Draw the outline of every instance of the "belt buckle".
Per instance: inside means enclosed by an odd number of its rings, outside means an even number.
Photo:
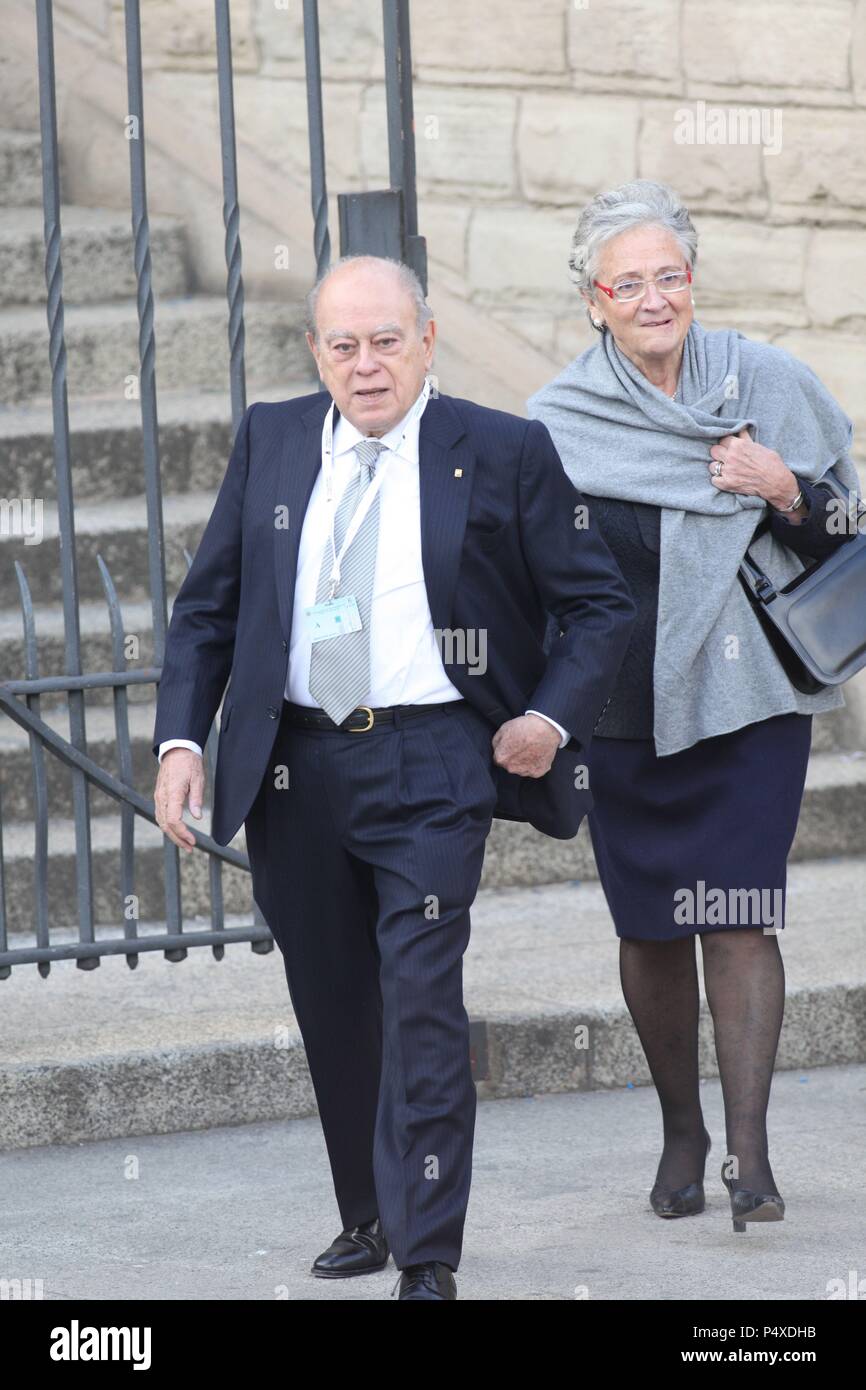
[[[356,733],[369,731],[374,727],[375,719],[372,708],[365,706],[359,706],[351,712],[365,711],[368,716],[368,723],[364,726],[357,728],[350,728],[345,731],[352,732]]]

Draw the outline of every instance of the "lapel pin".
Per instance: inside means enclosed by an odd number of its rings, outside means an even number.
[[[463,472],[462,468],[456,468],[454,471],[454,476],[458,478],[463,477]]]

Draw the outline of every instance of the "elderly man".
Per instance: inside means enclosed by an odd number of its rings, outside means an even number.
[[[391,1252],[400,1271],[400,1300],[453,1299],[469,1191],[476,1104],[462,986],[462,961],[492,816],[526,820],[551,835],[569,839],[592,804],[581,761],[628,644],[635,610],[619,570],[561,465],[545,426],[433,392],[429,377],[436,327],[416,276],[398,262],[366,256],[338,260],[310,294],[308,342],[327,390],[301,399],[252,405],[243,417],[212,516],[173,608],[153,739],[161,764],[155,792],[158,824],[175,844],[190,850],[195,842],[182,817],[184,802],[199,817],[204,783],[201,752],[226,683],[214,796],[212,836],[225,845],[244,821],[255,897],[280,948],[318,1102],[343,1230],[311,1268],[320,1277],[344,1277],[383,1269]],[[555,620],[555,640],[546,652],[548,614]]]

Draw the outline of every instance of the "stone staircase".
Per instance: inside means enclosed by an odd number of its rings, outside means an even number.
[[[125,632],[139,638],[139,654],[131,667],[153,664],[140,403],[127,397],[128,381],[138,377],[138,328],[129,213],[124,211],[63,205],[63,280],[83,670],[112,669],[108,613],[96,558],[106,561],[121,601]],[[63,672],[64,656],[60,546],[54,465],[45,286],[40,143],[36,133],[0,130],[0,497],[42,499],[43,537],[38,545],[6,528],[0,535],[0,672],[5,680],[24,675],[23,625],[14,560],[25,570],[32,594],[41,676]],[[207,523],[228,458],[232,436],[228,378],[227,309],[225,298],[197,293],[183,225],[175,218],[152,216],[150,222],[155,308],[157,386],[167,584],[170,605]],[[7,913],[13,938],[32,927],[34,829],[33,792],[28,737],[14,722],[0,714],[0,759]],[[246,384],[249,399],[280,399],[317,388],[299,323],[302,287],[295,285],[285,302],[246,301]],[[49,800],[49,905],[52,926],[74,925],[75,850],[70,773],[53,756],[45,755]],[[93,862],[97,921],[118,921],[120,820],[116,801],[91,788]],[[150,751],[155,709],[153,688],[130,686],[128,692],[135,789],[151,795],[157,765]],[[138,877],[143,914],[164,912],[161,834],[139,818],[136,823]],[[87,694],[88,751],[108,771],[119,772],[110,689]],[[208,901],[207,860],[197,856],[183,866],[184,916],[193,917]],[[250,876],[229,868],[223,872],[226,911],[250,912]],[[68,737],[68,710],[64,695],[41,698],[41,716]]]
[[[83,665],[86,672],[111,668],[111,633],[95,556],[106,560],[121,599],[125,631],[140,638],[139,666],[152,664],[139,403],[124,398],[124,379],[138,372],[135,296],[128,215],[106,209],[65,207],[63,255]],[[63,671],[63,619],[45,314],[39,141],[25,132],[0,132],[0,494],[44,498],[44,539],[36,546],[15,535],[0,536],[0,671],[9,679],[24,673],[23,631],[13,559],[21,561],[32,587],[41,675]],[[194,554],[225,468],[231,442],[225,302],[196,292],[182,225],[168,217],[151,220],[167,580],[170,603],[186,572],[184,549]],[[866,853],[866,724],[862,683],[854,683],[846,710],[814,720],[814,745],[800,826],[792,858],[801,864]],[[11,931],[30,930],[32,909],[33,795],[27,734],[10,720],[0,715],[0,753],[7,904]],[[483,885],[484,891],[594,879],[595,867],[585,827],[574,842],[551,841],[522,826],[497,821],[489,842]],[[285,303],[247,302],[248,398],[279,398],[315,388],[300,330],[298,299]],[[74,839],[69,771],[49,755],[46,760],[51,816],[49,890],[51,921],[59,928],[73,928],[76,918]],[[118,920],[120,819],[116,802],[92,788],[92,832],[97,920],[110,925]],[[131,686],[129,697],[135,787],[149,797],[157,767],[149,748],[154,719],[153,688]],[[136,831],[142,918],[159,920],[163,904],[161,835],[140,819]],[[87,694],[89,750],[102,767],[118,772],[110,689]],[[183,859],[185,916],[207,912],[208,880],[205,856]],[[238,870],[224,871],[225,911],[244,914],[250,910],[249,877]],[[68,736],[68,713],[63,696],[43,696],[42,716]],[[243,849],[242,830],[233,844]]]

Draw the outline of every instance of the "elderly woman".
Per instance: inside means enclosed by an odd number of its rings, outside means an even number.
[[[692,293],[698,240],[687,210],[670,188],[642,179],[596,196],[580,215],[569,264],[600,339],[528,402],[529,413],[547,424],[563,461],[632,589],[639,612],[630,645],[587,756],[594,808],[588,819],[599,874],[620,942],[621,983],[661,1102],[664,1142],[650,1201],[659,1217],[689,1216],[704,1207],[703,1172],[710,1144],[701,1109],[698,1064],[699,995],[694,937],[699,936],[725,1109],[727,1156],[722,1171],[737,1232],[748,1220],[781,1220],[785,1212],[768,1157],[766,1115],[784,1002],[784,970],[775,928],[784,926],[786,863],[798,820],[811,742],[811,716],[845,703],[835,688],[803,695],[788,680],[738,580],[738,566],[763,515],[773,520],[751,548],[756,560],[782,584],[850,537],[828,525],[830,493],[816,484],[829,469],[856,494],[858,477],[848,457],[853,425],[810,369],[784,351],[731,330],[705,331],[694,318]]]

